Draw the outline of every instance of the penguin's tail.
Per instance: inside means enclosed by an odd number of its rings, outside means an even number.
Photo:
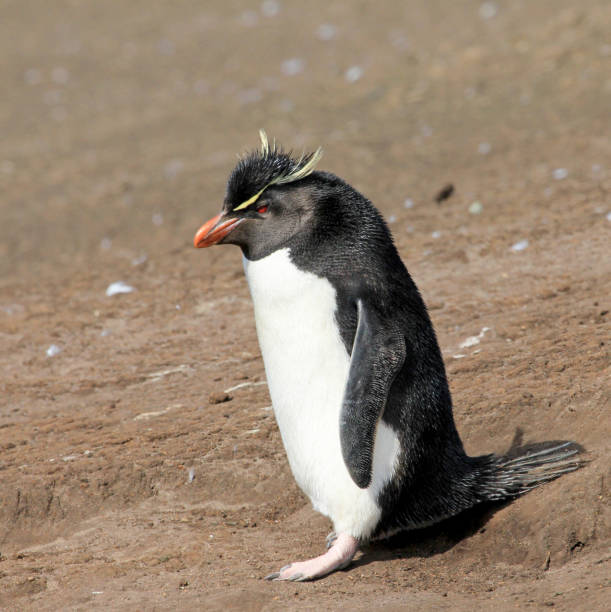
[[[514,498],[570,472],[577,470],[584,465],[585,461],[577,457],[581,449],[573,442],[564,442],[535,452],[525,453],[513,458],[506,456],[489,455],[477,458],[481,461],[479,473],[478,493],[483,497],[482,501],[493,501]]]

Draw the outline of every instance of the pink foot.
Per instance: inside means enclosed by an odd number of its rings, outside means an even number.
[[[344,533],[337,536],[325,554],[306,561],[293,563],[284,567],[279,571],[266,576],[265,580],[292,581],[304,581],[322,577],[338,569],[342,569],[348,565],[354,556],[358,548],[358,540],[350,535]]]

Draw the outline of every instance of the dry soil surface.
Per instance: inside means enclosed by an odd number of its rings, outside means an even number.
[[[0,211],[0,607],[4,610],[169,610],[404,609],[433,610],[609,610],[610,460],[609,391],[611,280],[611,11],[608,1],[368,2],[26,2],[5,0],[0,25]],[[219,209],[235,154],[256,146],[258,127],[296,150],[325,146],[322,168],[339,174],[374,201],[388,220],[400,251],[429,306],[447,365],[458,426],[469,453],[502,452],[515,445],[572,438],[584,446],[587,466],[507,505],[472,513],[436,527],[364,548],[348,569],[310,584],[265,583],[261,578],[288,562],[320,553],[331,525],[313,511],[293,481],[270,406],[240,254],[233,246],[196,252],[190,244],[196,228]],[[121,279],[135,291],[107,298],[106,287]],[[455,192],[439,204],[433,198],[448,183]]]

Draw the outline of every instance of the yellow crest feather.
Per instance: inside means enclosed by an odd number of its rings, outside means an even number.
[[[257,201],[261,195],[269,185],[270,184],[266,185],[266,186],[253,196],[233,209],[233,211],[235,211],[243,209],[249,206]]]
[[[261,152],[264,156],[265,155],[269,152],[269,144],[268,139],[266,133],[263,129],[259,129],[259,134],[261,142]]]
[[[320,146],[310,157],[306,163],[301,167],[287,175],[281,176],[273,180],[271,184],[284,184],[300,180],[308,176],[314,171],[315,167],[322,157],[322,149]],[[302,162],[299,159],[298,165]]]

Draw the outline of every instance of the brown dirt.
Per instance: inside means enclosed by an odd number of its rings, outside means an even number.
[[[609,358],[611,161],[611,14],[607,1],[525,0],[493,3],[498,12],[487,20],[480,2],[334,3],[281,1],[274,16],[274,3],[206,2],[25,3],[4,1],[0,35],[2,81],[0,159],[0,608],[5,610],[336,609],[508,610],[519,609],[604,610],[609,607]],[[291,478],[270,404],[261,361],[238,250],[228,247],[199,252],[190,247],[194,230],[218,209],[235,153],[256,145],[259,126],[294,148],[325,146],[324,168],[338,173],[370,197],[390,220],[398,247],[428,302],[448,367],[458,425],[469,453],[502,452],[513,443],[572,438],[586,447],[588,466],[491,513],[468,517],[366,549],[350,569],[310,584],[264,583],[261,577],[287,562],[320,552],[329,521],[313,512]],[[133,293],[106,298],[105,287],[120,279],[136,287]],[[303,59],[298,75],[283,74],[284,60]],[[336,26],[334,38],[324,41],[317,33],[321,23]],[[432,200],[450,182],[456,191],[439,205]],[[459,348],[460,343],[490,327],[475,347]],[[344,74],[352,65],[362,68],[361,78],[349,83]],[[516,253],[509,247],[526,238],[529,247]],[[480,215],[467,212],[474,200],[484,206]],[[51,343],[62,349],[52,358],[45,354]]]

